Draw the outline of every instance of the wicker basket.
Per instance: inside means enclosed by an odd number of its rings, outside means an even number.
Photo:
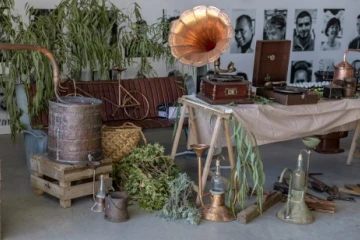
[[[104,157],[109,157],[114,161],[112,162],[117,162],[127,155],[131,153],[132,149],[136,147],[139,143],[141,136],[143,139],[145,145],[147,143],[146,139],[141,129],[143,129],[129,122],[126,122],[122,126],[118,127],[110,127],[103,124],[102,131],[102,147]]]

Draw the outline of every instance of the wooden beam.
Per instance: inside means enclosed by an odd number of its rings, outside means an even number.
[[[242,210],[237,216],[237,220],[241,223],[246,224],[250,222],[258,216],[260,215],[258,208],[259,207],[257,203],[255,203]],[[273,206],[280,201],[281,201],[282,197],[282,193],[278,191],[275,191],[268,195],[262,206],[263,213],[264,212]]]

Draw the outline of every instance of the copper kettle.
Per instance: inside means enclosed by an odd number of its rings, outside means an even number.
[[[334,76],[333,80],[343,80],[348,77],[353,77],[354,75],[354,69],[352,65],[346,61],[346,57],[348,52],[352,51],[356,52],[360,52],[360,50],[356,49],[349,49],[347,50],[346,50],[343,57],[343,61],[338,64],[335,66],[334,67]]]

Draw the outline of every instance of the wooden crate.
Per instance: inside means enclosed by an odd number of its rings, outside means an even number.
[[[91,195],[93,194],[93,170],[91,167],[82,165],[70,165],[57,163],[49,160],[46,154],[39,154],[30,156],[30,162],[32,171],[31,178],[31,184],[36,194],[41,195],[45,192],[60,199],[60,205],[64,208],[71,207],[71,199]],[[107,186],[111,186],[112,180],[109,175],[112,171],[112,161],[110,158],[101,159],[101,163],[96,169],[96,173],[95,192],[98,188],[100,183],[98,179],[101,174],[104,176],[105,184]]]

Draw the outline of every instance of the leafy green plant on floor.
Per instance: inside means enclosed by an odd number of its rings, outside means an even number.
[[[201,211],[193,204],[190,201],[193,191],[193,183],[190,178],[186,173],[180,173],[179,176],[169,183],[169,193],[170,191],[169,197],[164,206],[159,213],[158,216],[165,219],[165,220],[172,221],[183,219],[188,223],[194,225],[198,225],[201,219]]]
[[[171,157],[164,156],[164,147],[156,143],[154,144],[148,144],[141,147],[134,148],[132,152],[127,156],[120,160],[120,162],[113,164],[113,175],[119,188],[127,192],[132,199],[137,200],[141,208],[148,211],[159,210],[162,208],[168,199],[170,192],[169,187],[169,183],[178,176],[178,168]]]

